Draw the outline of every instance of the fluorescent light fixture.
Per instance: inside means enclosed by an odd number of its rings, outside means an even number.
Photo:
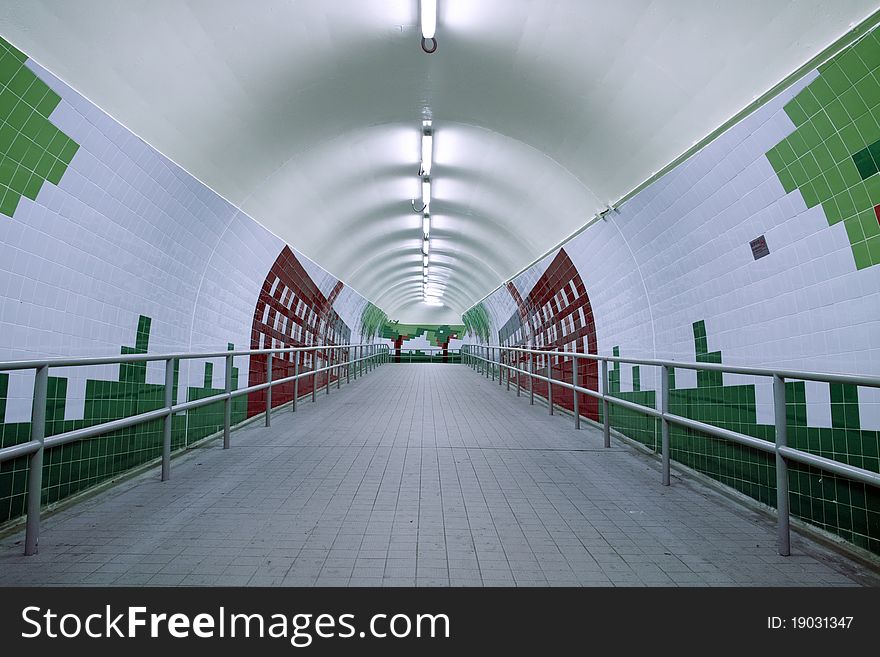
[[[430,241],[427,237],[423,239],[422,253],[426,256],[429,254],[429,247]]]
[[[422,229],[423,235],[427,238],[430,234],[430,215],[427,213],[423,214]]]
[[[422,179],[422,203],[426,210],[429,207],[431,199],[431,183],[429,178],[426,177]]]
[[[421,9],[420,13],[422,34],[423,38],[428,39],[433,39],[436,31],[437,7],[437,0],[421,0]]]
[[[432,144],[433,138],[431,132],[427,131],[422,134],[421,155],[421,163],[422,173],[427,176],[431,174],[432,158]]]

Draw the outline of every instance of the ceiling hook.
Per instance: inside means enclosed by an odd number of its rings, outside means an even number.
[[[436,37],[428,38],[423,37],[421,41],[421,47],[424,52],[429,54],[434,53],[437,49],[438,45]],[[427,47],[429,46],[425,45],[430,43],[432,47]]]
[[[428,206],[424,203],[421,208],[416,208],[414,199],[411,199],[411,205],[414,213],[421,213],[425,211]]]

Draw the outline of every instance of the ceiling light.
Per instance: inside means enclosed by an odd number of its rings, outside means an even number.
[[[429,177],[424,177],[422,180],[422,202],[425,210],[427,210],[429,207],[431,199],[431,183]]]
[[[430,233],[430,215],[426,213],[423,216],[422,227],[422,231],[425,238],[429,237]]]
[[[437,42],[435,37],[437,18],[437,0],[421,0],[421,7],[420,14],[422,37],[421,45],[423,50],[427,53],[433,53],[437,48]]]
[[[421,151],[421,161],[422,173],[427,176],[431,174],[432,158],[432,151],[433,137],[429,127],[428,127],[422,136]]]
[[[428,265],[428,255],[423,255],[423,267],[425,267],[425,269]]]
[[[430,241],[427,237],[423,239],[422,251],[424,255],[425,256],[429,256],[429,251]]]

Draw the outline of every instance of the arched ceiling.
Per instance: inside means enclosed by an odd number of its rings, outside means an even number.
[[[9,40],[261,223],[402,322],[458,322],[461,312],[662,167],[877,9],[875,0],[438,0],[438,51],[431,56],[420,51],[419,0],[76,0],[3,0],[0,31]],[[443,291],[443,307],[424,304],[421,291],[420,220],[408,200],[420,197],[418,174],[421,120],[432,118],[434,130],[431,253],[431,284]]]

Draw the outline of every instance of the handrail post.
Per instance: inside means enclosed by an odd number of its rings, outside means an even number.
[[[490,347],[491,371],[491,381],[495,382],[495,346]]]
[[[608,361],[602,358],[602,397],[603,419],[603,439],[605,448],[610,448],[610,403],[608,400]]]
[[[534,384],[535,364],[534,353],[530,351],[529,354],[529,366],[530,370],[529,381],[529,387],[530,405],[534,405]]]
[[[164,402],[165,408],[168,409],[168,413],[164,419],[163,430],[163,443],[161,473],[161,481],[166,481],[170,479],[170,469],[173,415],[171,409],[174,404],[173,392],[174,376],[174,367],[175,359],[169,358],[165,363]]]
[[[313,403],[316,402],[317,378],[318,361],[319,359],[318,354],[318,350],[316,349],[312,351],[312,384],[311,399]]]
[[[782,556],[790,556],[790,521],[789,498],[789,486],[787,462],[779,450],[787,445],[786,391],[784,378],[778,375],[773,375],[773,382],[775,427],[775,454],[777,485],[778,534],[777,551]]]
[[[547,386],[548,384],[548,402],[549,414],[553,416],[552,385],[552,376],[551,359],[548,353],[545,355],[546,361],[546,373],[548,381]]]
[[[520,352],[515,352],[516,366],[516,380],[517,392],[516,390],[517,397],[521,397],[521,372],[520,368],[521,362],[521,357]]]
[[[299,388],[299,364],[301,352],[295,352],[294,383],[294,388],[292,404],[292,412],[296,412],[297,408],[297,404]]]
[[[345,366],[346,374],[346,383],[349,384],[351,383],[351,373],[352,355],[352,351],[350,346],[348,346],[345,351],[346,357],[346,368]]]
[[[669,422],[667,418],[667,414],[669,410],[669,369],[664,364],[661,368],[661,380],[660,384],[661,390],[660,400],[661,424],[661,447],[662,469],[662,485],[666,486],[670,486],[670,433]]]
[[[510,392],[510,381],[511,371],[509,368],[510,356],[510,352],[505,350],[503,354],[506,370],[506,391]]]
[[[334,350],[335,352],[336,365],[337,387],[338,390],[341,389],[342,369],[342,348],[337,346]]]
[[[224,418],[223,441],[223,449],[230,449],[230,440],[232,405],[232,399],[228,396],[232,389],[233,355],[227,355],[225,359],[225,391],[227,396],[224,401]]]
[[[330,395],[331,379],[332,370],[333,362],[333,349],[327,350],[325,347],[326,369],[326,383],[325,394]]]
[[[580,420],[578,400],[578,393],[577,389],[579,385],[578,376],[578,361],[576,357],[572,355],[572,363],[573,367],[572,378],[573,387],[572,391],[573,395],[573,403],[574,423],[575,429],[580,429]]]
[[[269,353],[267,356],[266,374],[266,381],[269,385],[266,390],[265,426],[268,428],[271,424],[272,394],[273,366],[273,354]]]
[[[27,505],[25,551],[25,556],[31,556],[38,552],[39,537],[44,449],[47,397],[48,391],[48,365],[36,367],[31,422],[31,440],[40,442],[39,449],[28,457],[28,482]]]

